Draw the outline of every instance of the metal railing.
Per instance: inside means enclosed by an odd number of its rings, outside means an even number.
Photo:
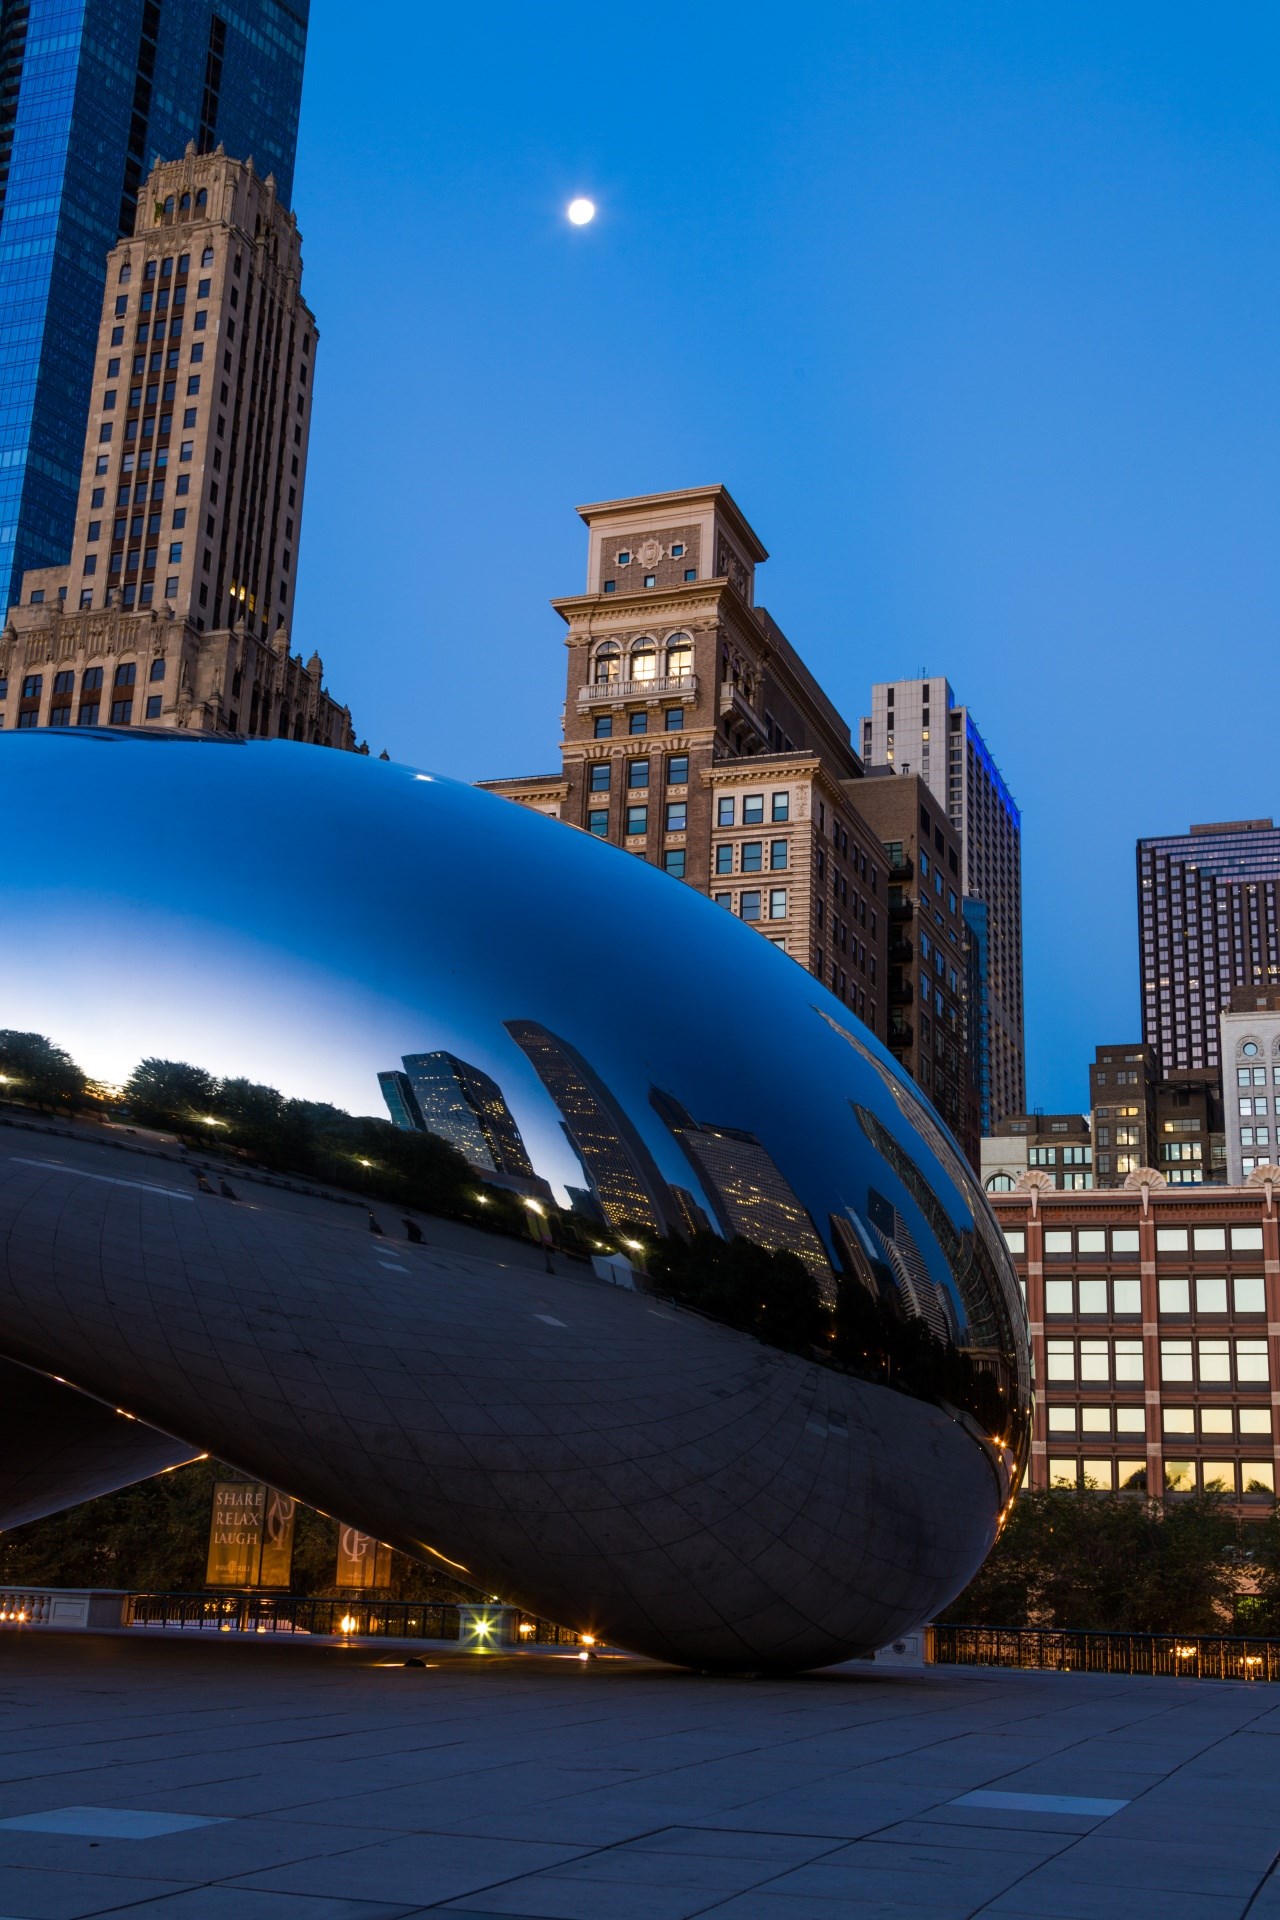
[[[460,1609],[456,1604],[349,1598],[333,1599],[259,1593],[137,1593],[126,1596],[124,1624],[131,1627],[155,1627],[196,1631],[458,1641],[461,1636]],[[581,1645],[580,1633],[520,1610],[512,1621],[512,1646]]]
[[[640,680],[617,679],[596,681],[579,687],[578,701],[581,706],[603,702],[675,696],[687,701],[696,700],[698,684],[697,675],[689,674],[682,676],[663,676]]]
[[[1215,1679],[1280,1681],[1280,1640],[1239,1636],[1130,1634],[1043,1629],[1015,1629],[938,1625],[932,1629],[932,1661],[937,1664]]]

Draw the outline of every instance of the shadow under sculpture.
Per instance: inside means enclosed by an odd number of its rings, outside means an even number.
[[[0,1358],[45,1376],[43,1512],[204,1450],[486,1590],[626,1648],[701,1667],[799,1669],[870,1651],[931,1616],[968,1582],[991,1545],[1026,1464],[1030,1397],[1026,1327],[1014,1272],[979,1187],[930,1107],[846,1006],[759,934],[652,866],[492,796],[391,764],[296,745],[91,731],[0,737],[0,799],[22,820],[3,883],[0,1017],[18,1038],[45,1037],[105,1086],[194,1089],[210,1111],[167,1114],[186,1139],[245,1156],[246,1181],[196,1180],[176,1146],[82,1124],[50,1141],[12,1106],[0,1139]],[[370,1233],[363,1211],[281,1191],[247,1172],[318,1152],[350,1169],[350,1188],[415,1210],[423,1240]],[[30,1464],[0,1429],[0,1525],[31,1514]],[[87,819],[118,822],[129,858],[107,862]],[[517,1209],[547,1249],[509,1237]],[[104,1404],[91,1419],[73,1410],[68,1388]]]

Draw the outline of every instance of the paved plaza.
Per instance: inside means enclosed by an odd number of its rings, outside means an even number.
[[[424,1653],[425,1668],[405,1668],[399,1649],[195,1638],[13,1634],[0,1638],[0,1917],[26,1920],[124,1913],[159,1920],[389,1920],[428,1912],[551,1920],[824,1920],[838,1916],[1016,1920],[1280,1920],[1280,1694],[1260,1685],[945,1669],[890,1671],[859,1665],[788,1680],[708,1678],[621,1658]]]

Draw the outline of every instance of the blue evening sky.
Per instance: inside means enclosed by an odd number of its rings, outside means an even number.
[[[631,11],[577,4],[449,7],[314,0],[296,198],[322,340],[295,645],[318,652],[372,749],[465,779],[556,767],[564,633],[548,599],[582,589],[586,551],[577,502],[714,481],[727,483],[772,553],[758,592],[853,725],[874,679],[943,672],[972,709],[1023,810],[1029,1102],[1081,1107],[1092,1045],[1137,1035],[1133,844],[1137,834],[1278,811],[1274,767],[1280,339],[1279,19],[1272,7],[1147,4],[699,4]],[[569,228],[562,208],[578,192],[600,203],[594,227]]]

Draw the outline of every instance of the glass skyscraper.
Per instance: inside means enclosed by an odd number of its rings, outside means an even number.
[[[107,251],[133,226],[139,189],[155,159],[179,157],[191,141],[204,151],[217,146],[275,176],[282,200],[290,203],[310,0],[29,0],[4,0],[0,26],[0,589],[6,606],[16,600],[24,569],[64,562],[70,553]]]

